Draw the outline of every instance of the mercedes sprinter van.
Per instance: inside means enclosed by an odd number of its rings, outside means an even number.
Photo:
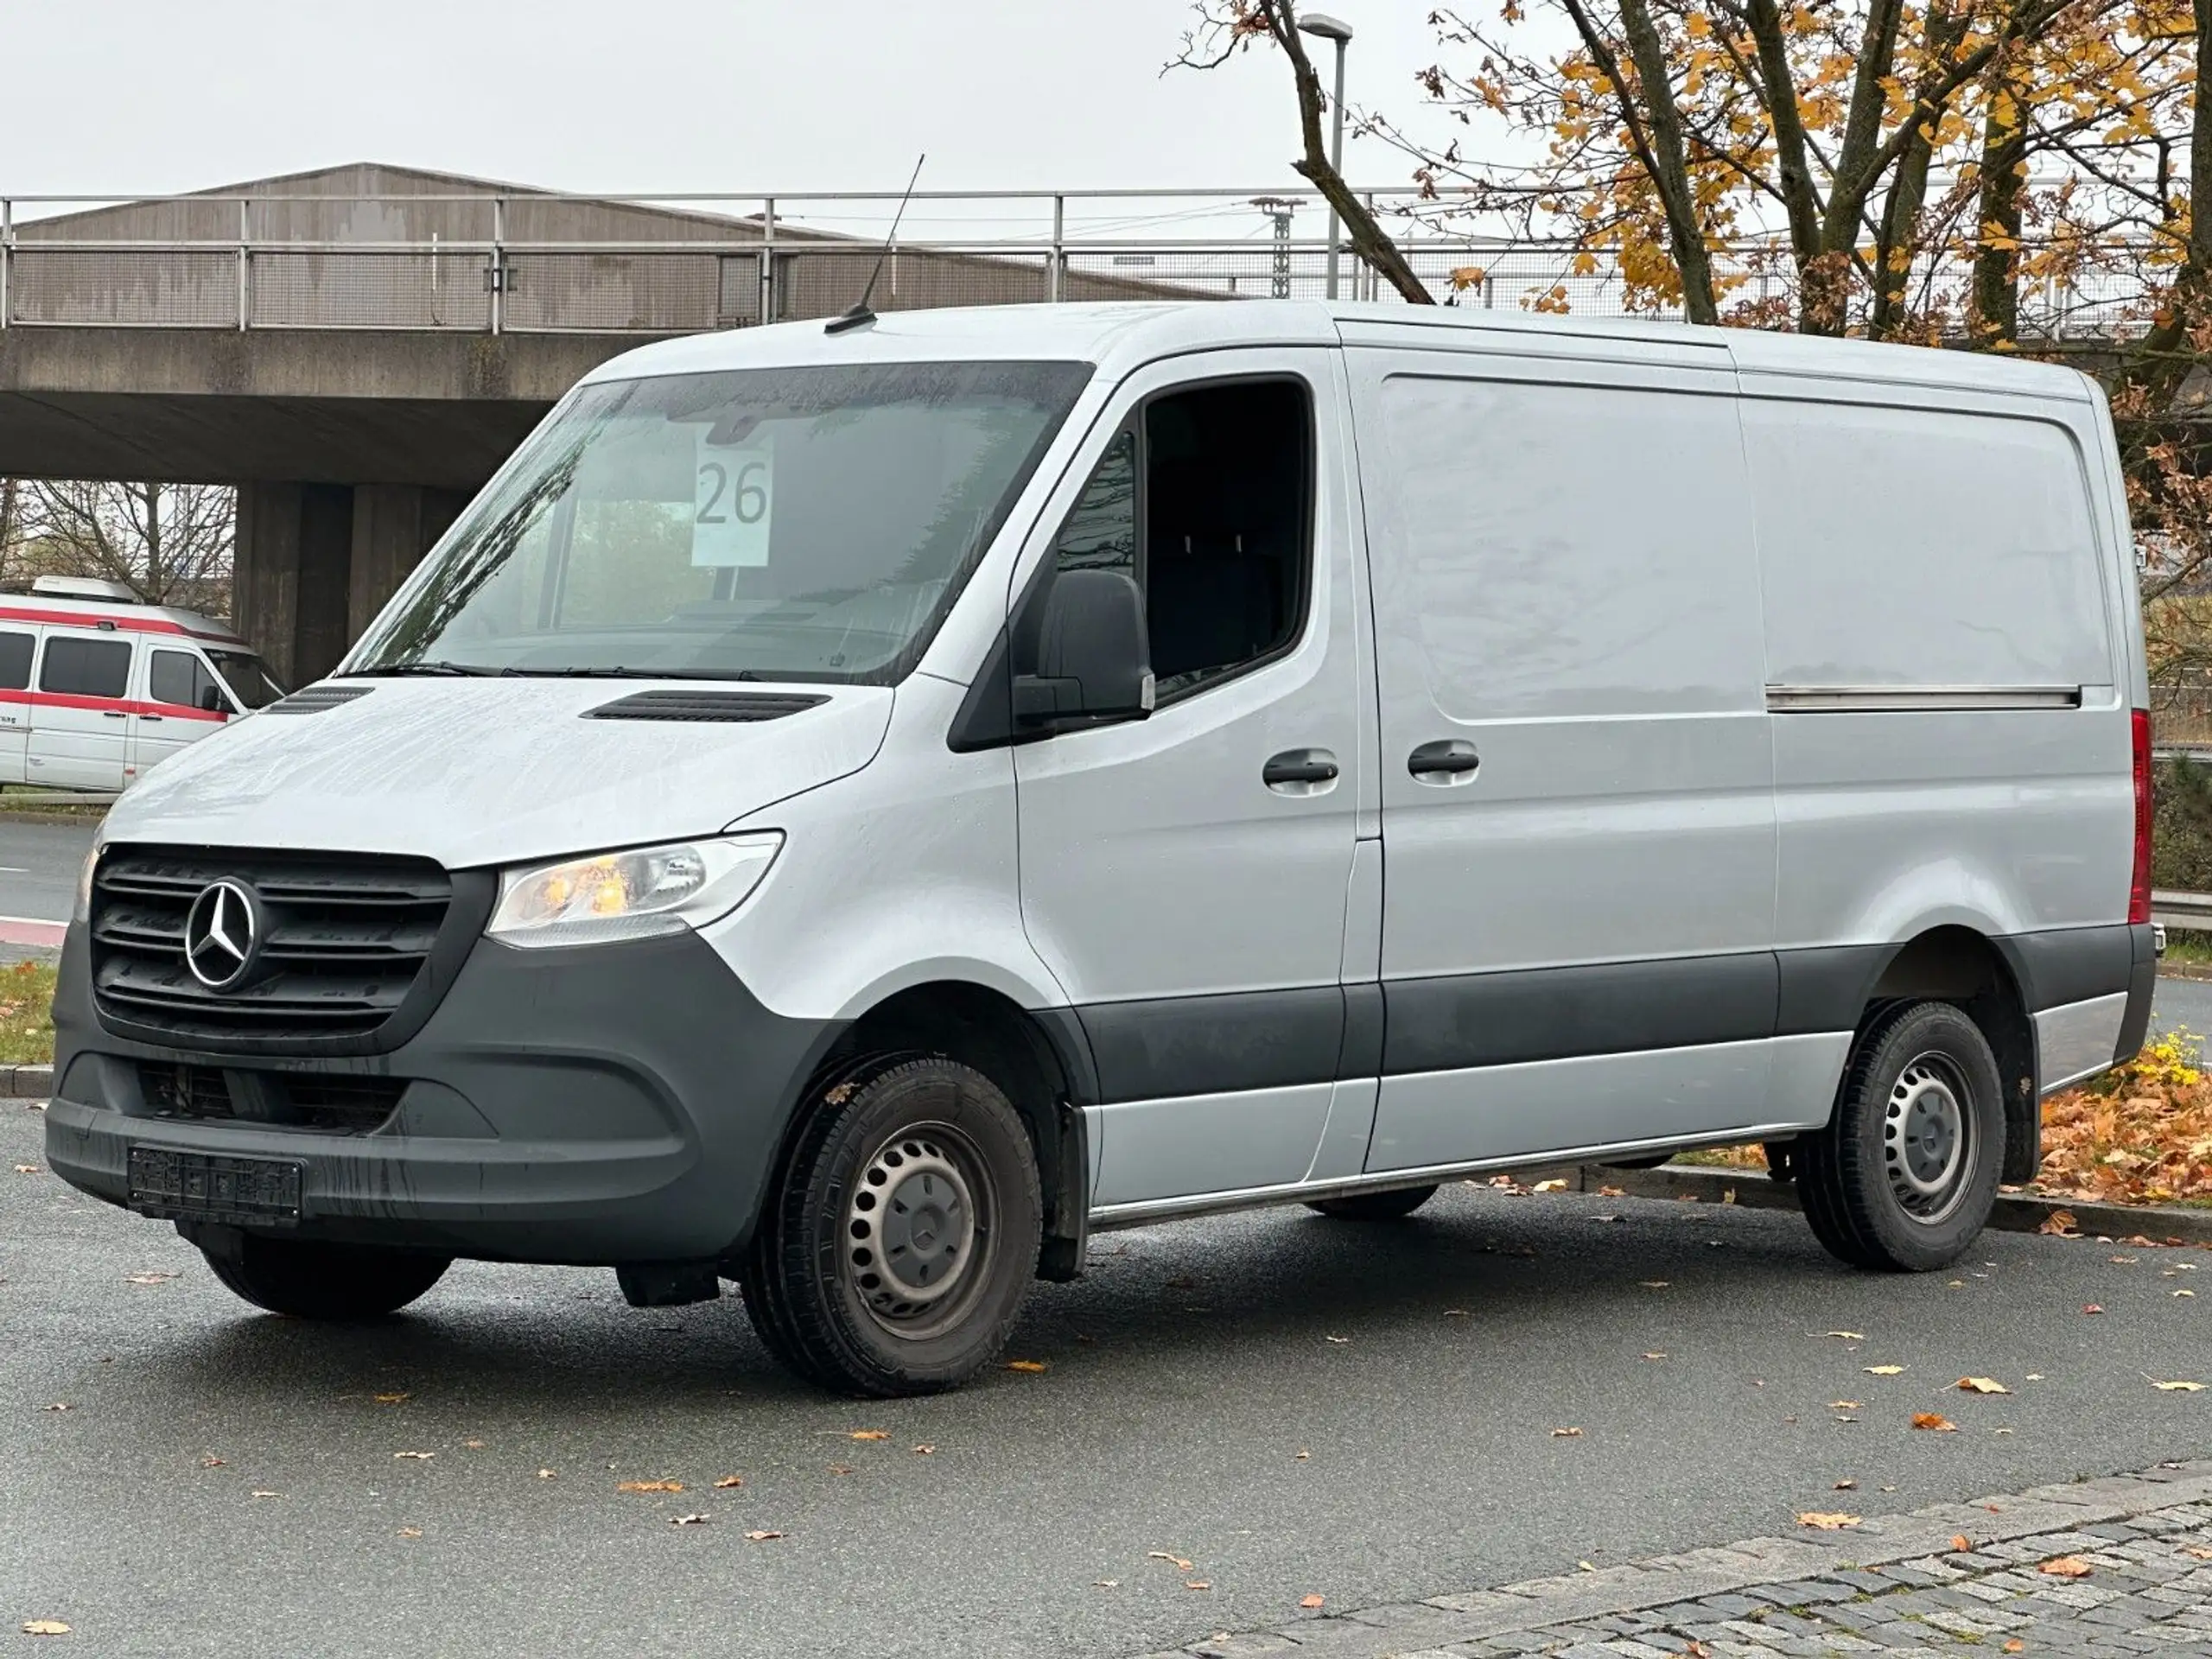
[[[828,1388],[890,1395],[956,1385],[999,1352],[1029,1281],[1079,1273],[1088,1230],[1283,1200],[1351,1219],[1402,1216],[1446,1179],[1544,1160],[1658,1161],[1677,1149],[1764,1142],[1829,1250],[1868,1269],[1933,1269],[1968,1248],[2004,1180],[2037,1170],[2040,1097],[2137,1052],[2152,992],[2145,671],[2120,465],[2100,391],[2080,373],[1987,356],[1630,321],[1287,302],[1003,308],[777,326],[647,346],[589,374],[489,484],[331,676],[166,762],[109,815],[62,957],[50,1163],[82,1191],[175,1224],[245,1300],[302,1317],[372,1317],[422,1295],[454,1258],[613,1266],[633,1303],[701,1300],[733,1280],[773,1354]]]

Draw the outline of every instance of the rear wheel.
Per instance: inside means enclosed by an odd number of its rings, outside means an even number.
[[[1897,1271],[1927,1271],[1946,1266],[1963,1254],[1987,1222],[1999,1179],[2005,1133],[2000,1077],[1988,1043],[1974,1023],[1954,1004],[1924,1001],[1888,1009],[1859,1038],[1828,1128],[1794,1141],[1792,1160],[1806,1217],[1824,1248],[1853,1266]]]
[[[203,1252],[217,1278],[240,1298],[270,1312],[303,1319],[340,1321],[385,1317],[429,1292],[451,1264],[449,1255],[245,1235],[236,1255]]]
[[[1379,1192],[1357,1192],[1310,1202],[1307,1207],[1321,1214],[1339,1219],[1360,1221],[1396,1220],[1409,1215],[1427,1201],[1440,1189],[1434,1185]]]
[[[859,1395],[893,1395],[939,1391],[970,1379],[1001,1351],[1037,1261],[1043,1217],[1039,1177],[1027,1130],[1002,1090],[976,1069],[941,1058],[891,1058],[847,1074],[821,1096],[747,1251],[739,1278],[751,1316],[771,1354],[811,1382]]]

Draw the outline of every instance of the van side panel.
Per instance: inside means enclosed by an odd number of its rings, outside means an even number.
[[[2039,1020],[2045,1077],[2116,1041],[2127,972],[2101,974],[2126,905],[2133,823],[2127,664],[2118,658],[2111,607],[2109,521],[2090,490],[2084,404],[1751,374],[1742,411],[1757,517],[1775,746],[1779,849],[1777,949],[1901,942],[1946,923],[2032,945],[2037,960],[2078,960],[2082,971],[2033,977],[2063,992],[2024,988]]]

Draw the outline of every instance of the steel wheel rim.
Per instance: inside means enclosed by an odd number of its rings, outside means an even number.
[[[988,1276],[997,1207],[996,1189],[984,1159],[969,1137],[947,1124],[910,1125],[887,1137],[861,1165],[846,1205],[841,1253],[842,1274],[849,1294],[874,1324],[892,1335],[909,1340],[925,1340],[959,1324]]]
[[[1894,1197],[1910,1218],[1924,1224],[1936,1224],[1948,1217],[1962,1200],[1975,1147],[1970,1090],[1958,1066],[1946,1055],[1930,1052],[1916,1056],[1901,1069],[1885,1099],[1882,1129],[1885,1169]]]

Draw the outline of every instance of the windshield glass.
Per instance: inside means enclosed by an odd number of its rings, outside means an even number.
[[[286,695],[267,672],[260,658],[250,653],[210,647],[205,652],[232,696],[246,709],[258,709]]]
[[[370,629],[346,671],[353,674],[495,672],[891,683],[911,668],[1089,378],[1090,365],[1061,361],[867,365],[753,370],[648,378],[585,386],[479,502],[436,554],[433,569]]]

